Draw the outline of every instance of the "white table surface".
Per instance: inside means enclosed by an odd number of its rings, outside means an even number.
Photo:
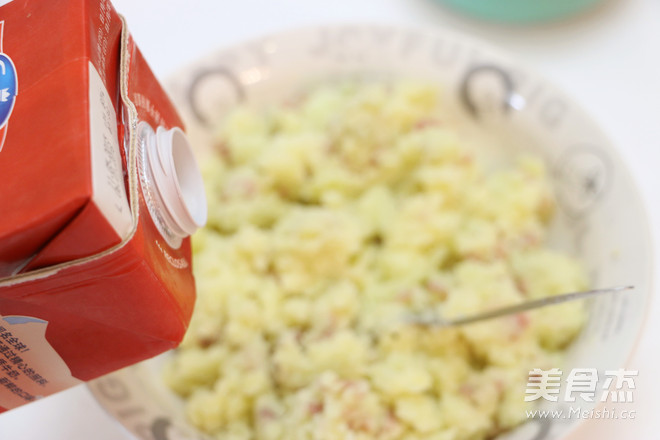
[[[163,78],[181,66],[218,47],[277,30],[313,24],[357,22],[379,22],[454,28],[481,37],[515,54],[573,96],[601,125],[619,147],[627,164],[633,171],[648,206],[656,250],[660,248],[660,64],[660,0],[607,0],[595,11],[563,22],[531,27],[488,24],[457,15],[439,6],[431,0],[243,0],[236,2],[217,0],[113,0],[117,10],[125,15],[135,38],[157,75]],[[41,440],[121,440],[134,438],[104,413],[83,385],[0,415],[0,439]],[[628,368],[639,370],[633,408],[638,412],[635,420],[592,420],[585,422],[571,439],[658,439],[660,430],[660,377],[655,376],[660,370],[660,303],[655,299],[649,312],[646,329]],[[660,277],[660,258],[654,262],[656,280]]]

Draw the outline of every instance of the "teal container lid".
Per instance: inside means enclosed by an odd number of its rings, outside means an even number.
[[[477,17],[493,20],[509,22],[534,22],[560,19],[580,12],[602,1],[600,0],[436,0]]]

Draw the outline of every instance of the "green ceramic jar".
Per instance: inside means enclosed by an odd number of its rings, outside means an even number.
[[[510,22],[523,22],[544,21],[558,19],[583,11],[600,2],[602,0],[439,0],[452,7],[481,18]]]

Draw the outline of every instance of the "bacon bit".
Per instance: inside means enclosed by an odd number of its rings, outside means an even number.
[[[516,323],[518,327],[521,331],[527,328],[530,324],[530,320],[529,316],[525,313],[520,313],[516,315],[515,314]]]
[[[412,302],[413,296],[413,290],[409,288],[403,290],[396,295],[397,300],[408,304]]]
[[[219,154],[227,163],[231,164],[233,159],[232,158],[231,150],[230,149],[226,141],[224,140],[220,140],[215,146],[216,149]]]
[[[531,371],[528,374],[528,382],[531,383],[537,383],[541,382],[542,375],[539,373],[535,373]]]
[[[458,162],[460,165],[464,165],[466,166],[470,165],[474,162],[474,158],[470,155],[468,154],[464,154],[459,157]]]
[[[374,167],[378,167],[380,164],[380,157],[377,155],[373,155],[369,158],[368,162],[368,165]]]
[[[506,248],[506,247],[502,242],[498,242],[495,247],[494,250],[494,254],[497,259],[505,259],[508,255]]]
[[[339,146],[339,145],[336,139],[331,139],[324,144],[324,151],[328,154],[332,154],[338,152]]]
[[[528,374],[528,378],[541,378],[542,376],[542,374],[541,373],[529,372]]]
[[[445,285],[433,280],[429,280],[426,285],[428,290],[432,293],[441,301],[445,301],[448,296],[448,290]]]
[[[288,199],[290,195],[288,189],[280,186],[279,186],[275,188],[275,190],[280,197],[284,199]]]
[[[257,186],[255,182],[251,180],[246,180],[242,182],[241,181],[241,186],[242,194],[247,198],[253,198],[257,193]]]
[[[523,313],[519,313],[512,317],[514,325],[510,336],[510,340],[513,341],[517,340],[521,335],[525,329],[529,326],[530,322],[529,317]]]
[[[394,408],[390,407],[388,407],[387,412],[387,419],[389,420],[393,420],[398,421],[398,419],[396,416],[396,414]]]
[[[383,424],[381,424],[380,428],[377,433],[378,436],[382,436],[385,434],[391,434],[396,432],[401,431],[401,425],[394,413],[393,409],[389,408],[387,414],[387,415]],[[390,437],[394,438],[395,436]]]
[[[289,109],[294,109],[300,106],[300,105],[306,97],[301,95],[302,96],[297,96],[291,97],[287,99],[283,102],[283,107]]]
[[[491,439],[492,438],[496,438],[508,431],[511,428],[506,428],[496,425],[491,429],[487,438]]]
[[[423,119],[419,121],[413,126],[414,131],[415,130],[422,130],[431,127],[435,127],[442,126],[443,122],[437,119]]]
[[[529,291],[526,283],[522,278],[518,277],[514,277],[514,282],[517,289],[523,296],[527,297],[529,293]]]
[[[258,412],[258,418],[262,420],[272,420],[276,418],[276,414],[272,409],[268,408],[260,408]]]
[[[267,276],[273,279],[276,283],[276,284],[281,286],[282,282],[281,276],[280,275],[277,269],[272,261],[271,260],[265,270],[266,277]]]
[[[474,385],[465,383],[466,384],[462,384],[459,388],[459,393],[468,399],[472,404],[477,405],[478,405],[478,403],[476,395],[475,395],[477,390],[475,386]]]
[[[550,215],[554,210],[555,208],[555,204],[551,197],[545,196],[547,197],[543,197],[539,205],[538,210],[539,213],[542,217],[546,217]]]
[[[331,315],[331,319],[329,323],[326,328],[322,331],[319,337],[319,339],[326,339],[331,337],[336,331],[338,327],[338,323],[336,317],[333,315]]]
[[[474,395],[475,391],[476,391],[474,386],[470,384],[466,383],[463,383],[459,388],[459,393],[466,397],[470,398],[471,399]]]
[[[198,343],[201,349],[202,348],[207,348],[214,344],[219,339],[215,336],[211,336],[213,337],[203,337],[199,339]]]
[[[384,434],[389,433],[395,430],[401,426],[394,412],[393,408],[388,408],[384,420],[379,429],[377,433],[379,437]]]
[[[526,245],[530,246],[534,246],[539,245],[540,241],[539,237],[535,234],[531,233],[528,232],[523,235],[523,243]]]
[[[342,385],[340,389],[342,393],[343,392],[344,392],[351,389],[356,387],[357,383],[356,381],[350,380],[344,380]]]
[[[488,261],[487,257],[474,252],[469,252],[465,254],[464,255],[464,259],[471,260],[471,261],[484,262]]]
[[[316,402],[318,403],[313,403],[308,406],[308,413],[311,415],[317,414],[322,412],[324,408],[324,406],[323,402]]]
[[[230,180],[226,186],[223,189],[220,196],[221,200],[226,201],[238,197],[249,199],[253,198],[258,192],[258,187],[256,182],[251,179],[236,179],[234,180]]]
[[[367,431],[365,432],[371,431],[371,429],[369,421],[362,418],[352,417],[347,420],[347,424],[349,428],[353,431]]]

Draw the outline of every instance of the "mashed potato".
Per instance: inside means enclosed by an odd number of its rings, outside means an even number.
[[[199,298],[187,336],[164,371],[167,384],[185,399],[187,415],[194,425],[219,439],[314,440],[449,440],[490,438],[525,421],[524,395],[529,369],[558,366],[563,350],[579,332],[586,318],[582,304],[574,302],[459,328],[437,329],[406,325],[405,318],[411,312],[433,310],[445,317],[467,315],[522,301],[587,288],[586,275],[578,262],[545,246],[547,224],[553,212],[553,197],[541,160],[523,156],[509,169],[486,171],[478,153],[456,133],[435,88],[416,83],[338,84],[323,86],[292,104],[267,110],[237,109],[225,122],[218,136],[217,156],[204,164],[210,212],[209,225],[194,237],[194,264]]]

